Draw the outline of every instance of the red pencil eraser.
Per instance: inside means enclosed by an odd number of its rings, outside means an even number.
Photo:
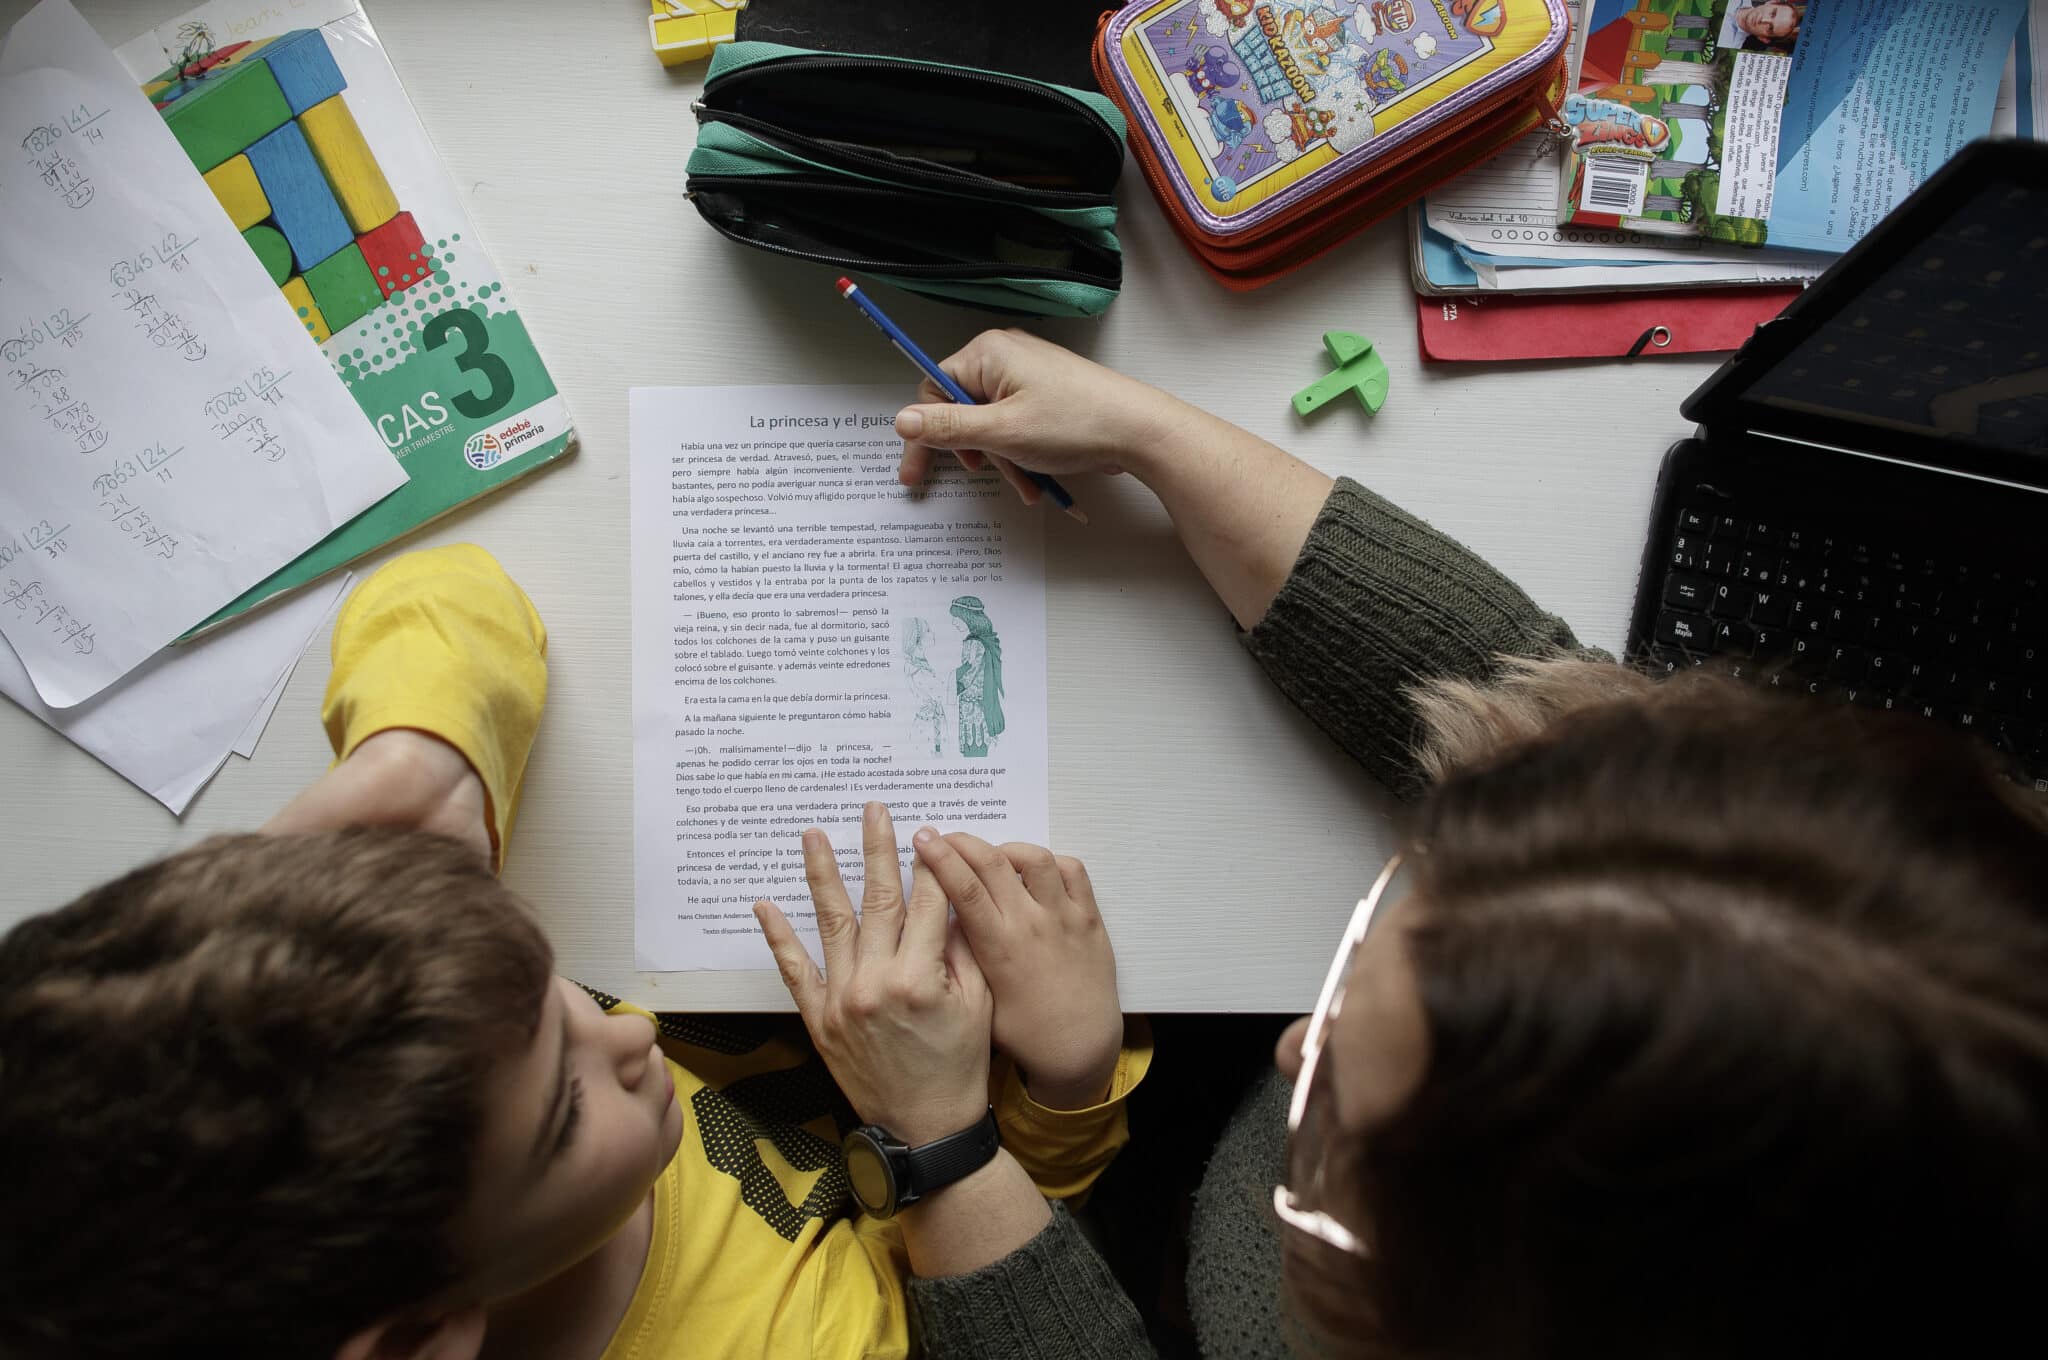
[[[836,286],[843,294],[850,294],[855,288],[854,284],[847,276],[841,276],[836,281]]]

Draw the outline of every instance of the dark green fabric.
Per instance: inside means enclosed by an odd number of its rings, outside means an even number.
[[[1280,689],[1386,786],[1410,795],[1420,791],[1419,775],[1409,755],[1416,732],[1414,709],[1402,691],[1425,679],[1453,676],[1483,681],[1497,673],[1499,655],[1537,656],[1582,649],[1570,630],[1472,552],[1350,479],[1338,479],[1280,593],[1244,644]],[[976,1356],[992,1360],[1123,1360],[1154,1355],[1130,1304],[1085,1238],[1062,1216],[1032,1243],[980,1272],[953,1280],[912,1282],[911,1315],[928,1357]],[[1218,1360],[1289,1356],[1280,1305],[1280,1245],[1270,1212],[1271,1191],[1284,1169],[1287,1084],[1276,1072],[1252,1085],[1214,1151],[1198,1193],[1189,1247],[1188,1300],[1203,1354]],[[1146,1155],[1136,1142],[1122,1156]]]
[[[701,121],[687,167],[689,195],[708,222],[737,242],[789,254],[791,241],[764,244],[759,233],[791,226],[777,214],[826,216],[832,225],[804,227],[814,240],[802,244],[802,256],[937,299],[1010,315],[1096,316],[1116,300],[1122,271],[1113,194],[1127,127],[1122,113],[1101,94],[1019,77],[902,58],[875,58],[753,42],[724,44],[713,55],[701,104],[715,112]],[[936,79],[925,71],[999,76],[1011,91],[1030,86],[1018,97],[1063,119],[1090,154],[1071,163],[1072,172],[1091,180],[1082,199],[1011,185],[995,191],[995,182],[963,171],[935,186],[930,165],[917,173],[875,165],[864,171],[828,160],[836,153],[811,140],[814,156],[763,139],[793,131],[766,117],[764,137],[716,119],[737,114],[720,103],[719,81],[754,66],[806,57],[885,61],[919,90]],[[841,184],[871,185],[860,200],[891,225],[850,230]],[[857,150],[879,115],[848,98],[844,126],[831,136]],[[804,70],[751,76],[740,89],[805,80]],[[1061,162],[1068,144],[1029,135],[1038,154]],[[935,260],[906,220],[943,237]],[[893,204],[879,192],[886,189],[903,201]],[[976,94],[974,107],[996,109]],[[828,199],[842,215],[820,208]]]
[[[1410,755],[1419,734],[1415,711],[1404,690],[1438,676],[1485,680],[1495,674],[1498,655],[1535,656],[1583,650],[1565,623],[1538,608],[1517,586],[1468,549],[1350,479],[1338,479],[1291,573],[1262,621],[1243,639],[1248,650],[1282,691],[1386,787],[1405,798],[1420,793],[1420,776]]]
[[[1063,1205],[1053,1205],[1053,1221],[1031,1241],[992,1266],[964,1276],[910,1280],[907,1290],[913,1353],[929,1360],[989,1360],[993,1357],[1034,1357],[1038,1360],[1084,1360],[1091,1357],[1141,1358],[1153,1354],[1138,1314]]]

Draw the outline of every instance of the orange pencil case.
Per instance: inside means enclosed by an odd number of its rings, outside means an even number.
[[[1139,0],[1102,18],[1093,51],[1095,77],[1131,122],[1131,147],[1159,202],[1200,261],[1227,287],[1253,289],[1301,265],[1538,126],[1562,129],[1568,19],[1561,0]]]

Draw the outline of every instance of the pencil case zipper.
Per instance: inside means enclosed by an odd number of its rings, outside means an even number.
[[[1115,147],[1120,160],[1124,139],[1096,110],[1061,90],[1033,81],[942,64],[857,56],[813,55],[772,58],[716,76],[703,87],[703,103],[724,89],[763,74],[781,74],[805,70],[869,70],[928,75],[935,71],[943,73],[940,77],[1016,92],[1053,101],[1079,114]]]
[[[912,278],[951,279],[964,280],[1010,278],[1070,282],[1115,288],[1120,280],[1107,276],[1018,262],[960,263],[894,263],[866,257],[803,250],[742,235],[708,214],[705,220],[727,238],[741,244],[791,258],[847,269]],[[833,193],[884,197],[899,196],[907,191],[880,185],[862,185],[827,176],[791,176],[701,175],[693,177],[687,197],[693,200],[705,189],[758,189],[815,188]]]
[[[902,159],[871,155],[791,131],[746,114],[712,108],[700,100],[691,105],[698,123],[714,122],[728,125],[779,148],[810,159],[873,175],[910,187],[921,187],[978,199],[999,200],[1025,206],[1056,208],[1102,207],[1113,202],[1113,194],[1033,189],[971,172],[919,167]]]

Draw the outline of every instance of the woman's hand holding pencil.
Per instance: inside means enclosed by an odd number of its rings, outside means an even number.
[[[898,480],[913,487],[927,479],[934,451],[952,452],[970,470],[992,463],[1030,505],[1047,495],[1082,524],[1088,521],[1054,477],[1087,473],[1120,473],[1165,444],[1177,411],[1192,411],[1167,395],[1020,330],[987,331],[944,361],[931,361],[848,280],[840,279],[841,290],[925,374],[916,403],[899,411],[895,428],[906,443]]]

